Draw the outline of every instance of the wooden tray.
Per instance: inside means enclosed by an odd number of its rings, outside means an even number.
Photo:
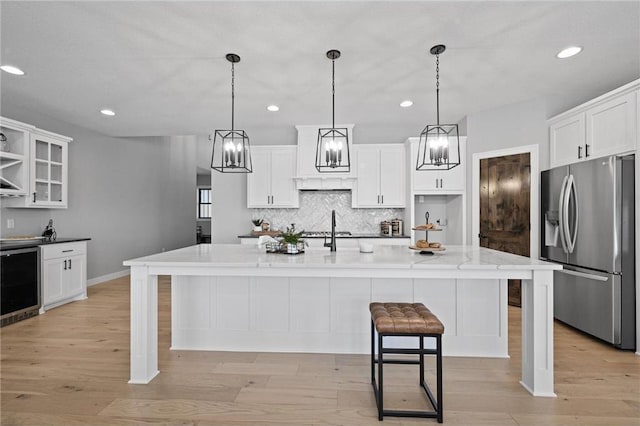
[[[277,236],[281,234],[281,231],[252,231],[252,235],[259,236],[267,235],[270,236]]]
[[[428,247],[419,247],[412,245],[410,245],[409,248],[413,250],[426,251],[444,251],[445,249],[443,246],[439,247],[440,248]]]
[[[429,232],[436,231],[442,231],[442,229],[440,228],[424,229],[413,227],[412,230],[419,231],[425,231]]]

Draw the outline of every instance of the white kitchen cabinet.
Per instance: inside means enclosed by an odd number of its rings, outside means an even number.
[[[636,93],[632,92],[602,103],[586,111],[586,135],[585,156],[596,158],[635,150],[637,125],[636,120]]]
[[[253,172],[247,175],[247,208],[299,208],[299,196],[294,179],[296,168],[296,160],[297,146],[254,146],[251,153],[252,157]]]
[[[8,131],[7,139],[13,140],[8,146],[9,152],[1,152],[0,157],[0,164],[2,168],[2,187],[3,205],[7,207],[48,208],[67,208],[68,188],[68,145],[72,140],[71,138],[42,130],[26,124],[2,118],[2,126],[3,132]]]
[[[41,246],[41,259],[42,309],[46,310],[72,301],[86,299],[87,295],[86,272],[86,241],[65,243]]]
[[[415,169],[418,148],[419,138],[409,138],[407,144],[410,149],[410,156],[408,166],[410,168],[412,193],[460,193],[465,191],[466,175],[465,170],[467,166],[465,162],[466,148],[466,137],[460,137],[460,152],[461,164],[449,170],[425,170],[419,171]]]
[[[636,149],[638,134],[637,99],[640,80],[637,80],[620,88],[601,96],[550,119],[549,126],[550,167],[555,167],[601,157],[632,152]]]
[[[584,151],[585,147],[585,135],[586,131],[585,124],[585,113],[581,112],[556,122],[549,126],[550,144],[550,160],[551,168],[559,165],[572,163],[584,159],[585,155]]]
[[[357,177],[352,200],[352,208],[405,208],[406,181],[405,174],[405,151],[404,146],[395,144],[371,144],[369,145],[355,145],[354,154]]]

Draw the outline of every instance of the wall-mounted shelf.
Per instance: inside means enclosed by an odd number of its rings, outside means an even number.
[[[12,120],[0,117],[0,131],[1,135],[0,156],[0,196],[5,197],[17,197],[26,195],[28,187],[28,170],[29,132],[35,129],[34,127]]]

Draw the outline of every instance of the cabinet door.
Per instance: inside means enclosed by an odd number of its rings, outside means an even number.
[[[460,164],[460,165],[446,171],[440,172],[440,180],[439,189],[449,191],[463,191],[465,187],[465,173],[464,164]]]
[[[585,113],[581,113],[567,118],[555,123],[550,126],[550,166],[553,167],[573,163],[585,158]]]
[[[86,256],[75,256],[66,259],[67,264],[67,268],[63,285],[65,298],[81,295],[85,292],[85,282],[84,277],[86,276],[85,271]]]
[[[296,153],[297,151],[295,146],[276,148],[272,150],[271,157],[271,205],[268,207],[299,207],[299,203],[298,192],[293,178],[296,172]]]
[[[381,206],[386,207],[392,207],[405,208],[405,203],[406,182],[405,173],[405,151],[403,146],[385,147],[380,150],[380,184]]]
[[[352,203],[354,207],[379,207],[380,201],[380,150],[376,147],[358,147],[356,152],[355,159],[357,174],[355,203]]]
[[[251,152],[252,158],[253,172],[247,175],[247,208],[256,208],[271,207],[271,154],[270,150],[263,147],[253,147]]]
[[[585,155],[594,158],[627,152],[635,149],[636,129],[636,94],[633,92],[602,103],[586,112],[586,136]]]
[[[63,259],[51,259],[43,262],[42,277],[42,305],[45,306],[63,299],[65,297],[64,280],[67,271],[64,268],[65,264]]]
[[[36,133],[31,134],[31,150],[30,193],[27,201],[30,206],[35,207],[67,207],[67,173],[68,143],[59,141],[54,138]]]

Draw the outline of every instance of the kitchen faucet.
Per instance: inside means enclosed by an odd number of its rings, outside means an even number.
[[[336,240],[335,233],[336,225],[335,210],[332,210],[332,214],[331,233],[331,238],[329,243],[326,242],[326,235],[325,238],[324,247],[330,247],[330,249],[331,253],[336,251]]]

